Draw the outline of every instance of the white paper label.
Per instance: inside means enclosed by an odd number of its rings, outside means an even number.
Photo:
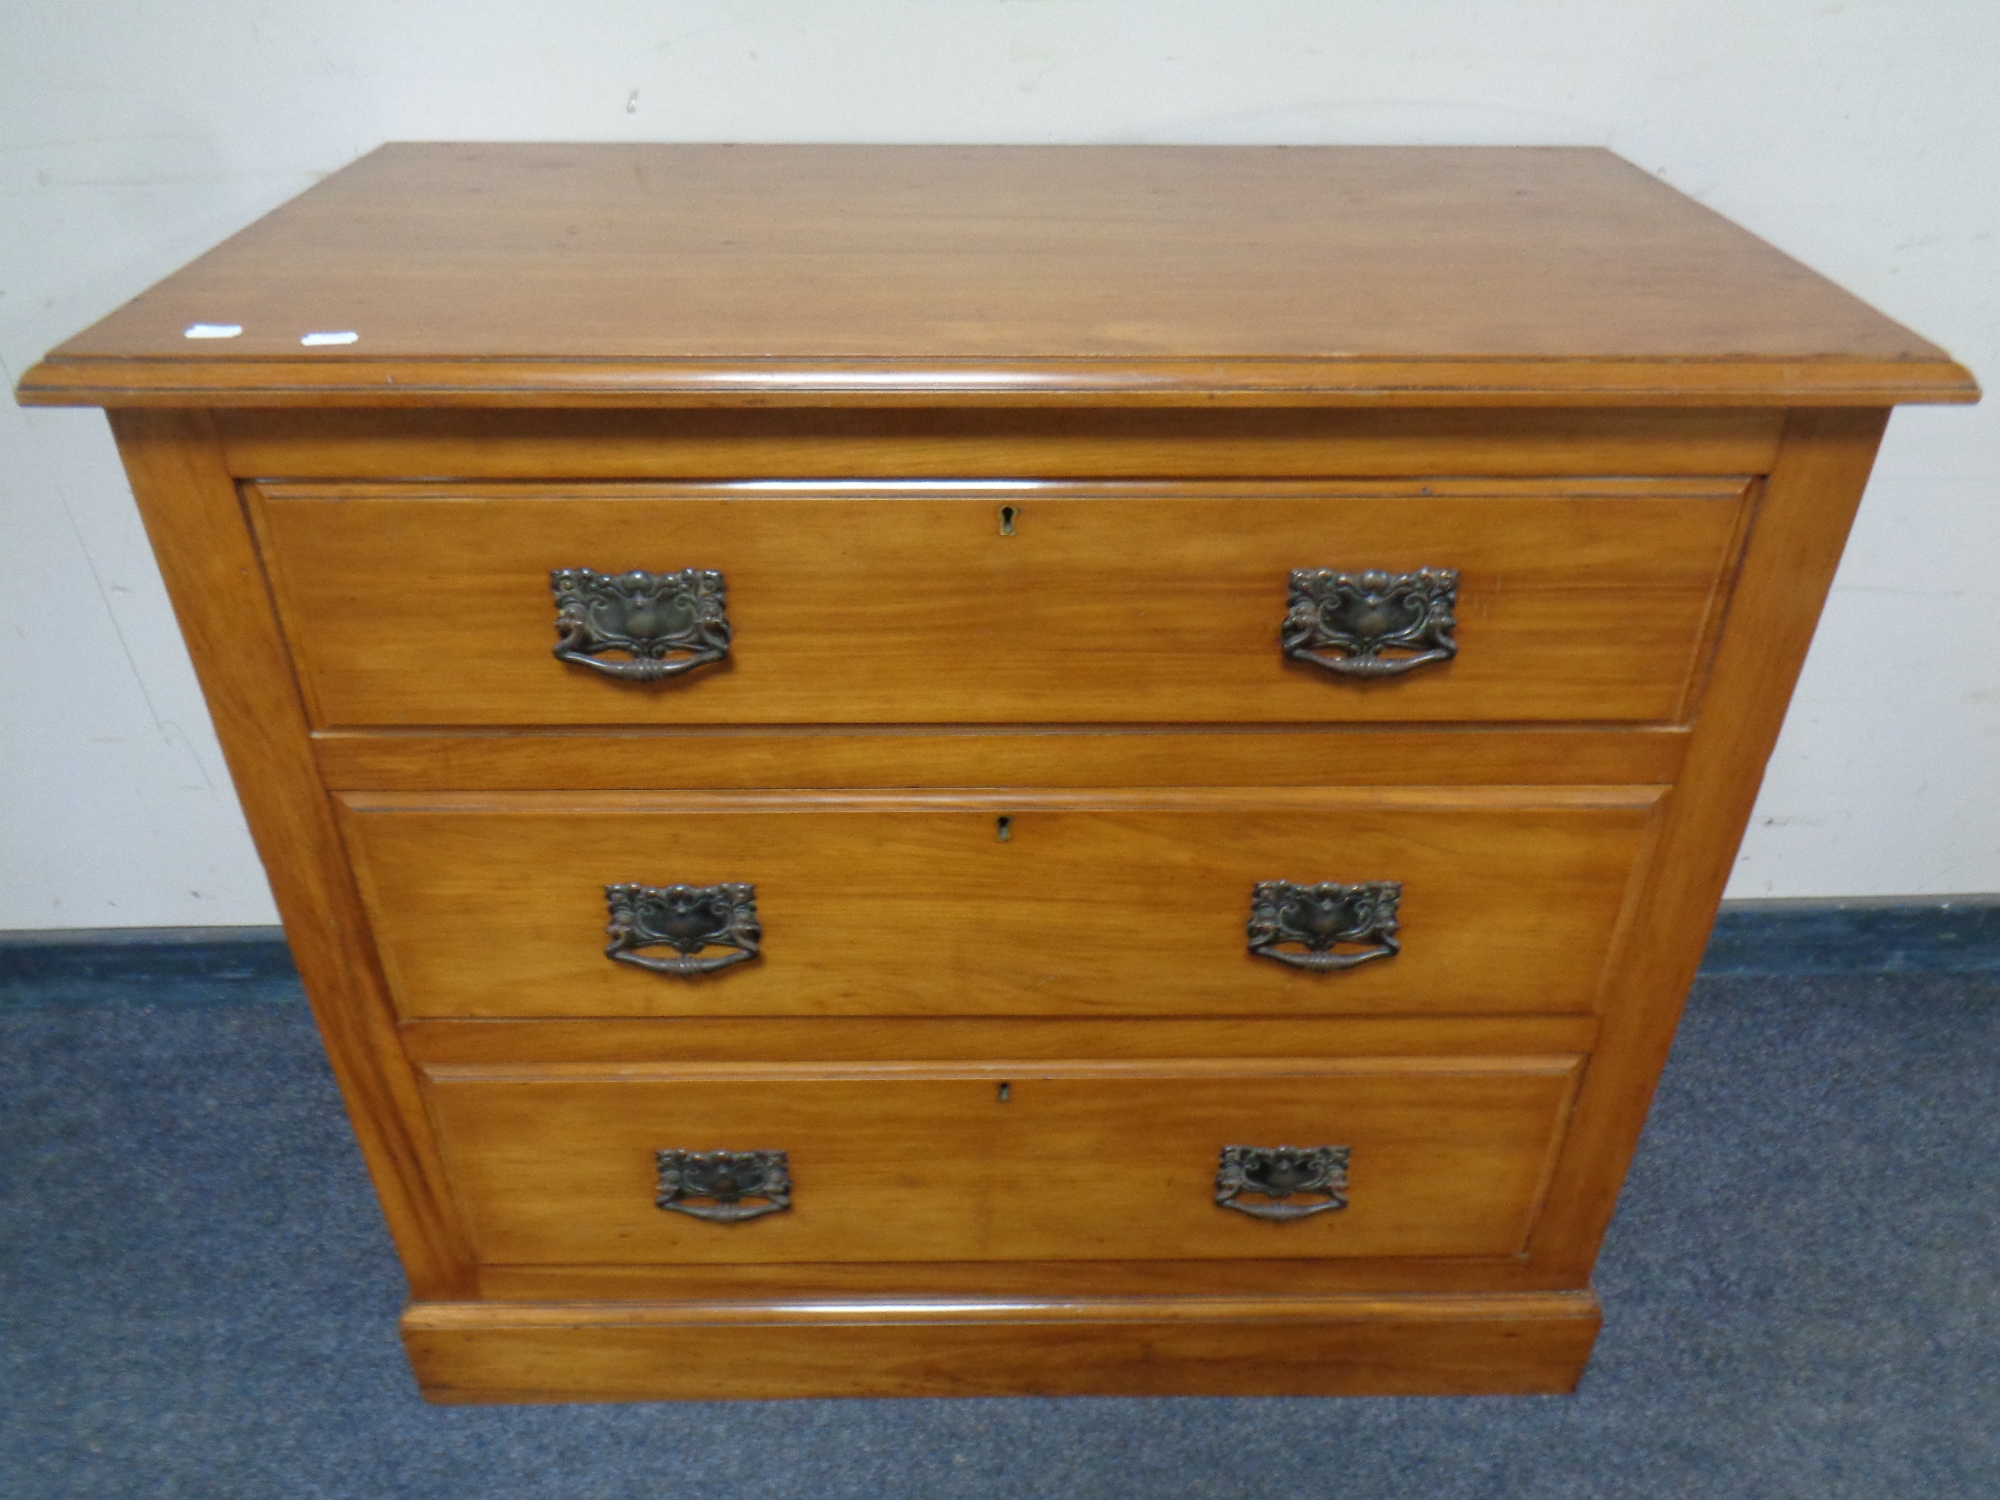
[[[194,323],[185,328],[183,336],[188,339],[224,339],[238,337],[243,331],[241,325],[228,324]]]
[[[358,333],[353,331],[309,332],[300,339],[301,344],[308,347],[352,344],[358,340]]]

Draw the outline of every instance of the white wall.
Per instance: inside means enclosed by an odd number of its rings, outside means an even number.
[[[1606,145],[1733,218],[1948,348],[1991,385],[2000,384],[1994,229],[2000,189],[2000,8],[1987,0],[1636,0],[1249,0],[751,0],[643,4],[628,0],[107,0],[76,6],[10,0],[0,10],[0,353],[10,385],[38,354],[275,204],[385,139],[1582,143]],[[253,923],[272,920],[267,894],[99,413],[0,411],[0,828],[0,927]],[[1738,896],[2000,891],[2000,397],[1981,409],[1910,410],[1897,415],[1731,888]]]

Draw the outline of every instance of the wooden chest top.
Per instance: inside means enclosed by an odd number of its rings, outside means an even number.
[[[1603,150],[1566,148],[784,146],[397,144],[375,150],[59,347],[20,384],[27,403],[121,405],[913,403],[1095,401],[1414,404],[1884,404],[1976,399],[1972,379],[1941,351],[1764,243]],[[241,328],[234,338],[187,338],[194,324]],[[350,342],[301,345],[307,334],[354,334]]]

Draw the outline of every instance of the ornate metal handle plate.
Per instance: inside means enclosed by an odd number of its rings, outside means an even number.
[[[735,1223],[791,1209],[791,1185],[786,1151],[706,1152],[658,1150],[655,1157],[658,1176],[656,1207],[717,1223]]]
[[[1400,951],[1398,909],[1402,888],[1399,881],[1375,881],[1348,885],[1332,883],[1302,885],[1284,881],[1266,881],[1255,884],[1247,932],[1249,953],[1316,973],[1344,970],[1378,959],[1392,958]],[[1303,953],[1284,945],[1304,948]]]
[[[1280,633],[1283,654],[1347,677],[1376,678],[1403,674],[1426,664],[1450,660],[1457,654],[1454,613],[1459,576],[1456,570],[1424,568],[1402,574],[1374,571],[1295,570],[1291,573],[1287,614]]]
[[[757,958],[762,934],[755,907],[754,884],[720,884],[706,887],[617,884],[604,887],[610,914],[606,957],[657,973],[686,977],[710,973]],[[651,956],[635,950],[652,946],[673,947],[678,957]],[[711,945],[731,950],[710,956],[696,956]]]
[[[626,681],[649,683],[671,678],[726,657],[732,634],[726,614],[725,581],[720,571],[689,569],[667,573],[632,571],[611,575],[584,568],[555,569],[550,576],[556,604],[557,658]],[[630,660],[599,660],[599,652],[625,652]]]
[[[1262,1147],[1237,1145],[1222,1148],[1216,1183],[1215,1204],[1266,1221],[1289,1222],[1347,1207],[1346,1189],[1350,1147],[1332,1145],[1302,1148],[1286,1146]],[[1246,1193],[1271,1200],[1260,1204],[1244,1203],[1239,1196]],[[1317,1195],[1320,1200],[1294,1203],[1285,1200],[1302,1195]]]

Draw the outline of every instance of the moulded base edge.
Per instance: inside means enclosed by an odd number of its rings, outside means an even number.
[[[826,1397],[1068,1395],[1442,1395],[1563,1393],[1575,1388],[1602,1320],[1593,1292],[1282,1297],[684,1303],[417,1302],[401,1319],[406,1348],[425,1398],[442,1404]]]

